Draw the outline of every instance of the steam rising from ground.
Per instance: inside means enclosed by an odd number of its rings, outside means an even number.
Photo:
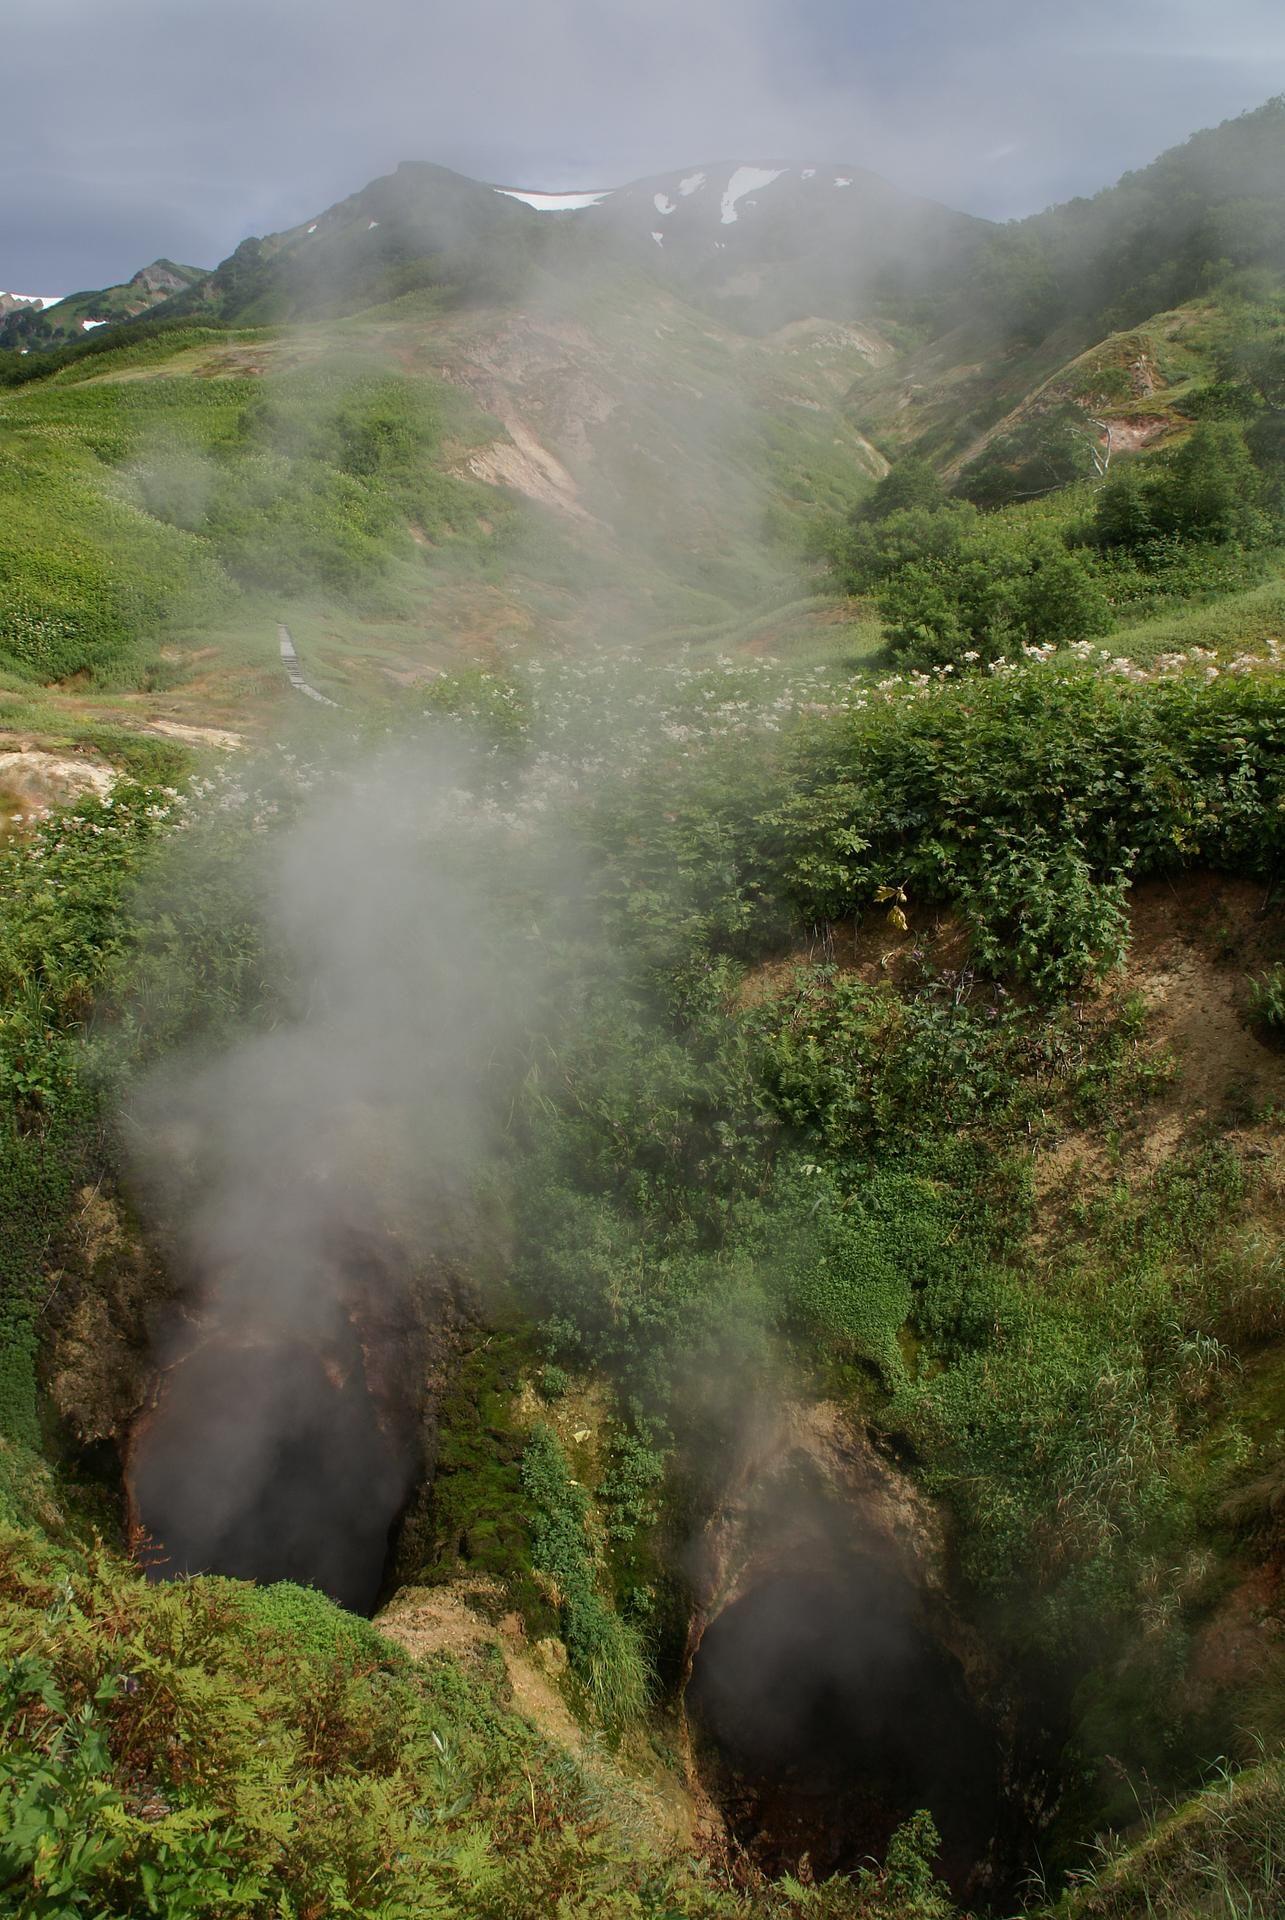
[[[921,1807],[929,1807],[944,1841],[944,1868],[958,1892],[965,1892],[992,1847],[996,1809],[994,1748],[986,1726],[967,1695],[958,1667],[916,1620],[914,1592],[875,1560],[852,1551],[824,1573],[783,1569],[730,1606],[705,1632],[686,1697],[690,1715],[720,1753],[730,1781],[722,1787],[731,1827],[771,1871],[792,1871],[806,1852],[818,1877],[851,1869],[883,1851],[894,1828]]]
[[[506,968],[486,906],[494,835],[485,831],[440,751],[434,759],[395,756],[359,779],[342,779],[282,835],[268,865],[265,918],[284,979],[281,1015],[210,1058],[183,1057],[157,1068],[131,1098],[126,1129],[143,1194],[169,1230],[190,1291],[183,1316],[163,1338],[158,1406],[136,1437],[132,1484],[140,1524],[156,1538],[164,1572],[205,1570],[316,1581],[352,1605],[373,1602],[388,1533],[414,1472],[415,1338],[405,1276],[448,1251],[477,1167],[492,1138],[497,1065],[518,1035],[531,977],[529,962]]]

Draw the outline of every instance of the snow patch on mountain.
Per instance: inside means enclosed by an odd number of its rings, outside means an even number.
[[[704,171],[698,171],[683,178],[679,183],[679,191],[682,196],[688,197],[699,189],[705,183],[706,175]]]
[[[508,189],[496,187],[493,191],[524,203],[540,211],[568,211],[594,206],[609,197],[611,189],[592,192],[559,194],[535,191]]]
[[[59,304],[67,296],[41,296],[0,290],[0,298],[6,298],[19,303],[31,305],[46,311]]]
[[[740,166],[734,171],[722,196],[721,207],[721,224],[731,224],[737,220],[736,203],[747,194],[771,184],[786,170],[746,166]]]
[[[653,203],[658,213],[665,215],[672,213],[676,210],[675,204],[664,192],[658,192],[653,197]]]

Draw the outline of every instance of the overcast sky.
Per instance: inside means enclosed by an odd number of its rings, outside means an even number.
[[[408,159],[432,160],[504,185],[599,186],[700,161],[798,158],[855,162],[968,211],[1005,219],[1102,186],[1198,129],[1285,91],[1285,6],[1274,0],[774,0],[200,0],[39,0],[6,8],[0,62],[0,288],[50,294],[115,282],[160,254],[212,266],[243,237],[293,224]]]

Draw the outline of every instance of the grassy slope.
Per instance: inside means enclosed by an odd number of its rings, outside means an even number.
[[[0,486],[8,487],[0,552],[0,666],[12,695],[33,682],[72,684],[76,708],[120,713],[120,692],[150,694],[142,710],[225,724],[247,723],[272,688],[275,620],[295,626],[319,682],[360,700],[499,644],[548,646],[610,630],[627,639],[680,626],[701,634],[756,618],[764,603],[790,603],[806,580],[801,548],[811,519],[850,506],[879,462],[837,408],[864,354],[841,333],[817,343],[743,341],[650,287],[573,302],[553,288],[520,319],[497,309],[445,314],[432,296],[416,295],[350,320],[278,333],[179,333],[99,355],[0,396]],[[325,406],[342,409],[342,382],[389,382],[434,418],[420,449],[438,478],[413,488],[404,473],[349,474],[331,445],[314,457],[294,430],[301,383],[314,392],[313,436],[326,439]],[[500,484],[483,489],[467,477],[470,460],[497,448],[483,470]],[[270,510],[273,520],[255,544],[246,525]]]
[[[347,704],[381,703],[456,660],[565,645],[600,636],[859,664],[878,655],[878,628],[869,614],[799,597],[817,575],[803,554],[813,528],[858,498],[877,459],[847,414],[878,439],[886,423],[932,441],[934,409],[957,418],[957,379],[938,365],[872,372],[861,343],[835,328],[746,341],[649,288],[647,301],[603,295],[569,304],[552,290],[519,318],[497,310],[448,314],[423,294],[331,326],[229,335],[193,332],[117,349],[0,397],[0,481],[9,503],[0,540],[0,716],[15,728],[135,723],[146,715],[255,731],[285,697],[275,658],[275,621],[290,622],[315,680]],[[201,518],[212,485],[251,504],[274,450],[242,417],[336,365],[353,378],[390,379],[429,399],[437,417],[427,455],[442,478],[414,505],[400,485],[374,477],[380,526],[357,554],[358,578],[310,592],[307,556],[250,555]],[[1115,339],[1054,374],[1049,392],[1082,395],[1111,368],[1146,366],[1146,399],[1096,396],[1101,413],[1181,426],[1184,397],[1205,379],[1225,315],[1197,306]],[[1128,613],[1111,650],[1141,657],[1192,643],[1233,653],[1274,619],[1275,589],[1249,584],[1239,595]],[[297,458],[287,454],[296,488],[320,491],[323,539],[344,536],[346,476]],[[521,443],[517,465],[484,466],[508,487],[479,487],[460,475],[490,447],[515,454],[510,428]],[[511,483],[540,492],[544,454],[560,463],[562,493],[524,500]],[[1060,525],[1083,508],[1072,493],[1040,510]],[[1019,387],[1038,371],[1025,362],[1001,376]]]

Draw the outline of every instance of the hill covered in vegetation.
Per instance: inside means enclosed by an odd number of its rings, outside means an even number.
[[[879,184],[808,176],[678,178],[554,217],[437,169],[403,169],[298,233],[247,247],[149,318],[10,361],[0,395],[0,902],[0,1636],[0,1890],[18,1914],[609,1916],[639,1920],[1267,1919],[1285,1883],[1281,1513],[1285,742],[1279,102],[1194,141],[1109,193],[999,233],[928,209],[901,259],[842,250]],[[312,702],[282,673],[278,625],[297,643]],[[734,236],[730,291],[704,228]]]

